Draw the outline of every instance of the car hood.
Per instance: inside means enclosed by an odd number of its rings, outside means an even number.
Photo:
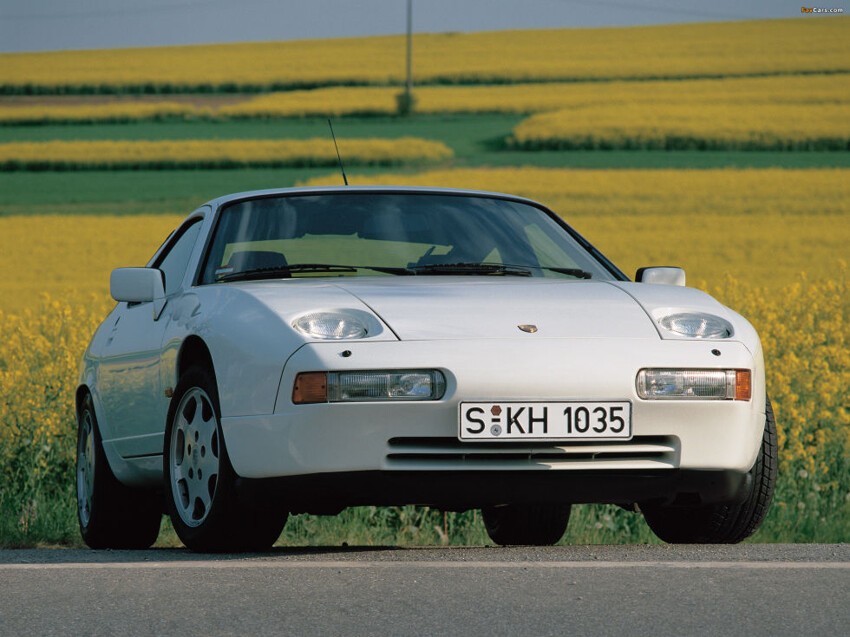
[[[531,338],[658,338],[658,332],[647,314],[631,295],[608,283],[589,281],[468,277],[447,279],[443,277],[350,279],[333,284],[357,298],[373,312],[402,340],[425,340],[487,338],[514,338],[527,336]]]

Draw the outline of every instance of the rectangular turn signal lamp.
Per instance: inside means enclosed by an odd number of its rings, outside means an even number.
[[[751,370],[644,369],[639,372],[636,381],[636,387],[639,397],[648,400],[732,400],[749,401],[752,396]]]
[[[747,401],[751,399],[752,395],[751,370],[736,370],[735,400]]]
[[[298,404],[303,404],[327,402],[327,372],[310,372],[298,374],[295,380],[292,397],[293,403]]]

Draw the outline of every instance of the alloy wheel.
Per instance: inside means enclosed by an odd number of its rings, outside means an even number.
[[[77,497],[80,522],[84,527],[90,524],[92,508],[92,498],[94,490],[95,468],[95,458],[93,424],[90,412],[87,410],[83,412],[77,449],[77,464],[76,468],[77,478]]]
[[[174,504],[181,519],[188,527],[196,527],[202,524],[210,513],[220,471],[220,445],[217,421],[210,397],[202,388],[194,387],[184,395],[176,411],[171,437],[169,455],[171,482]]]

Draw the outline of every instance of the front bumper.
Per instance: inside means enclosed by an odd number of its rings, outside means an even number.
[[[221,420],[228,452],[236,473],[247,480],[327,474],[342,485],[353,475],[410,473],[403,491],[413,494],[418,481],[439,480],[443,474],[464,474],[482,498],[488,481],[473,474],[507,475],[514,482],[520,474],[539,475],[529,483],[557,481],[562,501],[579,497],[582,480],[611,482],[605,500],[615,502],[638,501],[632,497],[616,498],[617,484],[625,496],[629,483],[642,481],[641,475],[666,475],[653,490],[674,489],[676,472],[687,471],[743,475],[754,465],[764,425],[764,374],[760,351],[753,355],[742,343],[725,341],[664,341],[657,339],[536,339],[532,336],[523,339],[312,344],[302,347],[285,363],[274,414],[225,417]],[[633,437],[630,441],[558,443],[554,442],[461,442],[457,439],[459,401],[570,400],[629,400],[632,404]],[[290,401],[295,374],[309,370],[438,368],[447,376],[447,390],[442,400],[430,402],[390,402],[295,405]],[[636,396],[635,377],[643,367],[722,368],[753,369],[753,396],[751,401],[646,401]],[[362,504],[378,504],[387,486],[363,484]],[[546,478],[542,475],[576,472],[575,478]],[[576,494],[569,498],[562,489],[570,489]]]
[[[291,513],[336,514],[348,506],[399,506],[414,504],[457,511],[515,502],[546,504],[608,503],[628,506],[634,503],[657,502],[681,507],[720,502],[742,502],[751,490],[751,474],[729,471],[656,470],[651,471],[581,471],[559,472],[446,471],[434,472],[406,471],[372,471],[317,474],[255,480],[240,478],[237,484],[240,497],[263,504],[270,498],[283,502]]]

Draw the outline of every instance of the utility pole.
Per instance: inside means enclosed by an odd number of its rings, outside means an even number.
[[[399,103],[399,107],[400,114],[406,115],[412,113],[414,106],[414,100],[412,92],[413,87],[412,64],[412,0],[407,0],[407,16],[406,20],[407,26],[407,37],[406,42],[407,46],[406,65],[406,81],[404,94],[400,98]]]
[[[412,0],[407,0],[407,56],[406,91],[409,101],[412,97],[412,87],[413,83],[412,76]]]

